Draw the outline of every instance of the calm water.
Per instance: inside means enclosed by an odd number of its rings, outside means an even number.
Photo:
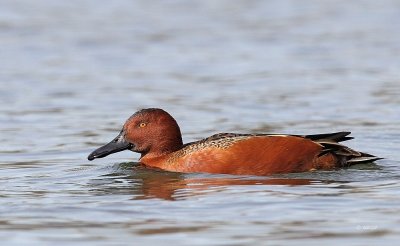
[[[207,245],[338,245],[397,244],[400,238],[400,31],[400,1],[310,1],[227,1],[28,1],[2,0],[0,10],[0,233],[2,245],[45,245],[83,243],[94,245],[120,244]],[[172,173],[142,169],[135,164],[138,154],[127,152],[90,162],[85,158],[93,150],[116,136],[126,118],[141,107],[161,107],[173,114],[181,126],[185,141],[192,141],[219,132],[257,132],[307,134],[351,130],[356,139],[347,143],[351,147],[387,158],[374,164],[357,166],[344,170],[263,177]]]

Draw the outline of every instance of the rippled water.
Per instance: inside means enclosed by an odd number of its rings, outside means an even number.
[[[400,106],[400,5],[398,1],[310,1],[82,1],[10,1],[2,1],[0,12],[0,188],[0,234],[3,245],[71,243],[108,244],[136,244],[153,243],[169,245],[289,245],[338,245],[397,244],[400,238],[400,184]],[[196,140],[218,132],[257,132],[311,134],[347,130],[352,131],[356,139],[347,143],[351,147],[387,158],[374,164],[356,166],[345,170],[281,175],[264,177],[171,173],[144,169],[136,164],[137,154],[126,152],[91,162],[85,160],[89,152],[115,137],[126,118],[142,107],[161,107],[175,116],[180,125],[186,142]]]

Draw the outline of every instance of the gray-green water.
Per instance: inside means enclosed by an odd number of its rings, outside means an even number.
[[[45,245],[82,243],[94,245],[150,244],[159,245],[377,245],[396,245],[400,238],[400,152],[400,3],[396,1],[310,1],[82,1],[9,1],[0,2],[0,233],[2,245]],[[351,130],[356,139],[347,143],[350,147],[387,158],[374,164],[358,166],[344,170],[263,177],[170,173],[143,169],[136,165],[137,154],[125,152],[91,162],[85,160],[89,152],[115,137],[126,118],[141,107],[161,107],[175,116],[180,125],[186,142],[196,140],[218,132],[256,132],[309,134]]]

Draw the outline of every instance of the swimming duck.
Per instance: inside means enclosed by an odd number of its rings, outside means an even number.
[[[96,158],[101,158],[120,151],[129,150],[140,153],[140,163],[148,167],[176,172],[191,173],[212,173],[242,175],[258,175],[262,176],[280,173],[303,172],[317,170],[332,170],[360,163],[372,162],[382,158],[354,150],[339,143],[353,138],[349,136],[351,132],[338,132],[325,134],[305,135],[259,134],[219,133],[198,141],[183,144],[181,132],[176,120],[167,112],[158,108],[148,108],[136,112],[126,121],[119,135],[109,143],[93,151],[88,157],[90,161]]]

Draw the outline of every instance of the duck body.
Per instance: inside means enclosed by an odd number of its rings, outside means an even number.
[[[357,163],[370,162],[381,159],[375,156],[354,150],[339,143],[353,138],[348,136],[351,132],[339,132],[326,134],[308,135],[247,134],[225,133],[216,134],[204,139],[194,142],[183,144],[179,127],[175,120],[168,113],[161,109],[145,109],[137,112],[128,119],[119,135],[109,143],[91,153],[87,159],[91,160],[103,157],[109,154],[127,149],[141,153],[140,162],[146,166],[175,172],[194,173],[198,172],[243,175],[268,175],[280,173],[303,172],[315,170],[332,170],[348,166]]]

